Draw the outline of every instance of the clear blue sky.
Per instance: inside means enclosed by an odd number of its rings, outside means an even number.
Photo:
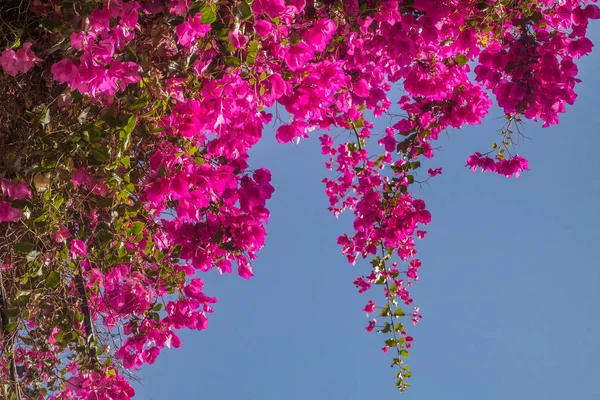
[[[414,400],[452,399],[471,400],[495,399],[600,400],[600,311],[600,255],[599,250],[600,152],[600,28],[594,23],[590,37],[597,45],[596,52],[580,61],[579,101],[561,119],[561,125],[542,130],[539,125],[527,124],[526,133],[533,140],[523,142],[518,151],[529,159],[531,171],[516,180],[489,174],[475,174],[463,166],[470,153],[488,150],[502,121],[488,118],[485,124],[453,133],[437,142],[444,147],[435,157],[433,167],[443,167],[443,174],[414,194],[426,200],[433,217],[426,239],[418,242],[423,265],[420,281],[413,292],[425,318],[410,332],[416,338],[408,361],[414,374],[408,395],[396,393],[389,356],[381,354],[383,336],[364,331],[367,321],[361,309],[370,297],[358,294],[351,281],[370,267],[366,261],[347,265],[334,239],[349,226],[348,220],[337,220],[329,214],[321,180],[325,173],[316,135],[296,145],[279,146],[270,130],[253,152],[253,164],[270,168],[276,190],[269,204],[272,213],[266,246],[254,264],[255,277],[247,282],[235,275],[204,274],[206,294],[219,297],[207,331],[182,333],[183,348],[164,350],[156,364],[142,371],[142,385],[135,385],[138,399],[146,400],[288,400],[325,399],[329,400],[399,398]]]

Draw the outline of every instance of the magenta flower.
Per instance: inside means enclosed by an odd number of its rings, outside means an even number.
[[[254,275],[252,271],[252,269],[245,256],[239,256],[237,260],[238,266],[238,274],[243,278],[248,280],[249,279]]]
[[[61,228],[56,232],[52,235],[53,239],[57,242],[60,243],[67,239],[71,237],[71,235],[68,229],[63,227],[64,228]]]
[[[313,49],[308,45],[304,42],[301,42],[296,45],[289,48],[284,55],[284,59],[288,67],[291,71],[295,71],[300,69],[304,67],[308,61],[312,59],[314,55]]]
[[[315,50],[321,52],[326,48],[329,41],[334,34],[337,28],[336,24],[332,20],[328,19],[320,19],[315,23],[313,27],[306,31],[304,35],[304,40],[309,44],[313,46]]]
[[[13,49],[7,49],[3,51],[0,57],[0,65],[8,75],[15,76],[20,73],[24,73],[28,71],[33,67],[35,62],[43,61],[37,57],[31,49],[32,44],[31,42],[27,42],[15,52]]]
[[[17,221],[21,218],[22,214],[21,210],[13,208],[9,202],[4,201],[0,201],[0,222],[13,222]]]
[[[232,44],[235,49],[240,49],[245,47],[249,40],[247,36],[245,36],[239,32],[239,28],[237,28],[232,31],[229,32],[228,36],[229,40]]]
[[[271,33],[272,29],[272,23],[268,21],[264,20],[257,20],[254,25],[254,28],[257,33],[262,36],[267,36]]]
[[[56,327],[54,328],[53,328],[50,335],[48,339],[48,343],[52,345],[56,343],[56,337],[60,330],[60,329]]]
[[[369,323],[367,327],[365,328],[367,332],[372,332],[374,330],[376,323],[376,319],[372,319],[374,320],[369,321]]]
[[[375,303],[371,300],[370,299],[368,303],[363,309],[363,310],[366,314],[367,317],[372,313],[375,311],[375,307],[376,307]]]
[[[79,257],[85,257],[87,254],[87,246],[83,241],[79,240],[73,240],[70,245],[70,249],[71,255],[73,259],[77,259]]]
[[[428,170],[428,174],[432,177],[436,176],[437,175],[442,174],[442,168],[429,168]]]
[[[91,180],[86,171],[84,168],[78,168],[73,171],[72,176],[72,181],[75,187],[82,186],[90,183]]]
[[[10,198],[14,200],[24,200],[30,198],[31,194],[29,187],[25,181],[19,181],[13,182],[4,178],[0,180],[0,185],[2,196]]]
[[[203,38],[211,30],[210,25],[204,24],[201,23],[202,14],[198,13],[192,18],[189,18],[184,22],[176,27],[176,33],[179,43],[186,48],[189,48],[196,43],[194,42],[199,38]]]
[[[64,59],[52,65],[51,72],[55,80],[61,83],[69,83],[77,79],[79,75],[78,69],[70,59]]]
[[[569,53],[575,58],[580,58],[585,55],[591,52],[594,46],[590,39],[586,38],[587,37],[583,37],[576,40],[571,41],[568,46]]]
[[[252,10],[257,14],[267,14],[271,19],[281,16],[285,12],[286,8],[284,0],[257,0],[252,2]]]

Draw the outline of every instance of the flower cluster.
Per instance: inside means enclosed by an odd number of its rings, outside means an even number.
[[[20,73],[26,73],[32,68],[36,62],[43,61],[37,57],[31,49],[32,43],[30,42],[25,42],[16,52],[11,49],[5,49],[0,56],[0,65],[6,74],[13,76],[15,76]]]
[[[123,62],[115,58],[116,53],[124,50],[126,45],[135,37],[135,31],[138,21],[138,11],[141,7],[139,3],[135,1],[125,2],[115,1],[106,3],[105,7],[93,11],[86,20],[86,31],[74,32],[70,35],[71,48],[81,54],[77,63],[70,59],[66,58],[52,65],[51,71],[55,80],[61,83],[67,83],[72,91],[76,90],[83,94],[89,94],[94,98],[102,96],[112,97],[120,90],[124,90],[127,85],[139,82],[141,69],[135,62]]]
[[[22,216],[22,211],[17,208],[14,208],[9,201],[12,200],[26,200],[32,195],[29,187],[25,181],[13,181],[3,178],[0,180],[1,198],[4,200],[0,200],[0,222],[14,222],[19,220]]]

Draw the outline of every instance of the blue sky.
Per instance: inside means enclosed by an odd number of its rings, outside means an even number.
[[[253,164],[271,169],[276,190],[269,206],[272,212],[266,246],[254,264],[255,277],[248,282],[234,275],[204,274],[206,294],[219,297],[207,331],[182,333],[183,348],[164,350],[156,364],[141,371],[142,384],[135,386],[139,400],[191,399],[222,400],[370,399],[397,396],[413,400],[448,398],[466,400],[527,399],[562,400],[566,398],[585,400],[600,399],[600,345],[598,340],[600,293],[600,257],[598,239],[600,187],[600,113],[598,109],[600,49],[581,61],[577,105],[570,107],[558,126],[546,129],[527,123],[526,135],[533,140],[523,140],[518,152],[529,159],[531,171],[516,179],[472,172],[463,165],[473,151],[487,151],[503,121],[489,117],[484,124],[451,133],[437,142],[442,146],[430,166],[443,168],[443,173],[413,194],[424,199],[433,216],[426,239],[418,242],[423,268],[413,294],[425,317],[410,333],[416,338],[408,361],[413,373],[409,394],[401,395],[395,391],[390,357],[381,353],[383,337],[364,330],[367,320],[361,310],[371,294],[358,295],[352,280],[369,270],[367,260],[350,267],[342,256],[334,239],[350,227],[348,219],[337,220],[329,214],[321,180],[325,173],[317,135],[296,145],[278,145],[271,131],[265,132],[265,138],[253,152]],[[593,24],[590,40],[600,44],[600,28]]]

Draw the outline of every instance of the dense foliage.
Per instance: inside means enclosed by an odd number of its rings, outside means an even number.
[[[129,399],[135,395],[129,381],[138,367],[154,363],[164,347],[180,347],[177,329],[205,330],[216,299],[205,293],[198,271],[236,272],[246,280],[253,276],[251,262],[263,245],[269,213],[266,203],[273,193],[270,170],[248,168],[248,151],[261,139],[265,125],[276,115],[278,141],[286,143],[334,128],[348,135],[319,134],[330,177],[323,180],[334,216],[348,209],[354,214],[354,230],[336,239],[349,263],[368,258],[372,267],[354,282],[361,294],[375,285],[384,290],[365,305],[364,312],[377,315],[365,329],[384,333],[383,352],[390,350],[398,389],[405,392],[411,373],[405,362],[413,338],[406,333],[404,318],[416,324],[421,317],[409,293],[421,266],[415,247],[431,217],[423,201],[410,195],[421,159],[434,156],[432,142],[450,128],[479,124],[491,107],[491,94],[507,115],[501,138],[488,152],[472,154],[466,165],[512,177],[528,169],[527,161],[510,149],[523,117],[555,125],[566,104],[575,102],[576,60],[591,51],[592,43],[585,37],[588,20],[600,18],[599,7],[573,0],[180,0],[3,0],[0,5],[0,163],[0,397],[8,399]],[[383,132],[373,132],[373,118],[393,113],[396,121]],[[393,105],[387,94],[402,84],[405,94]],[[428,170],[430,178],[442,173],[441,167]]]

